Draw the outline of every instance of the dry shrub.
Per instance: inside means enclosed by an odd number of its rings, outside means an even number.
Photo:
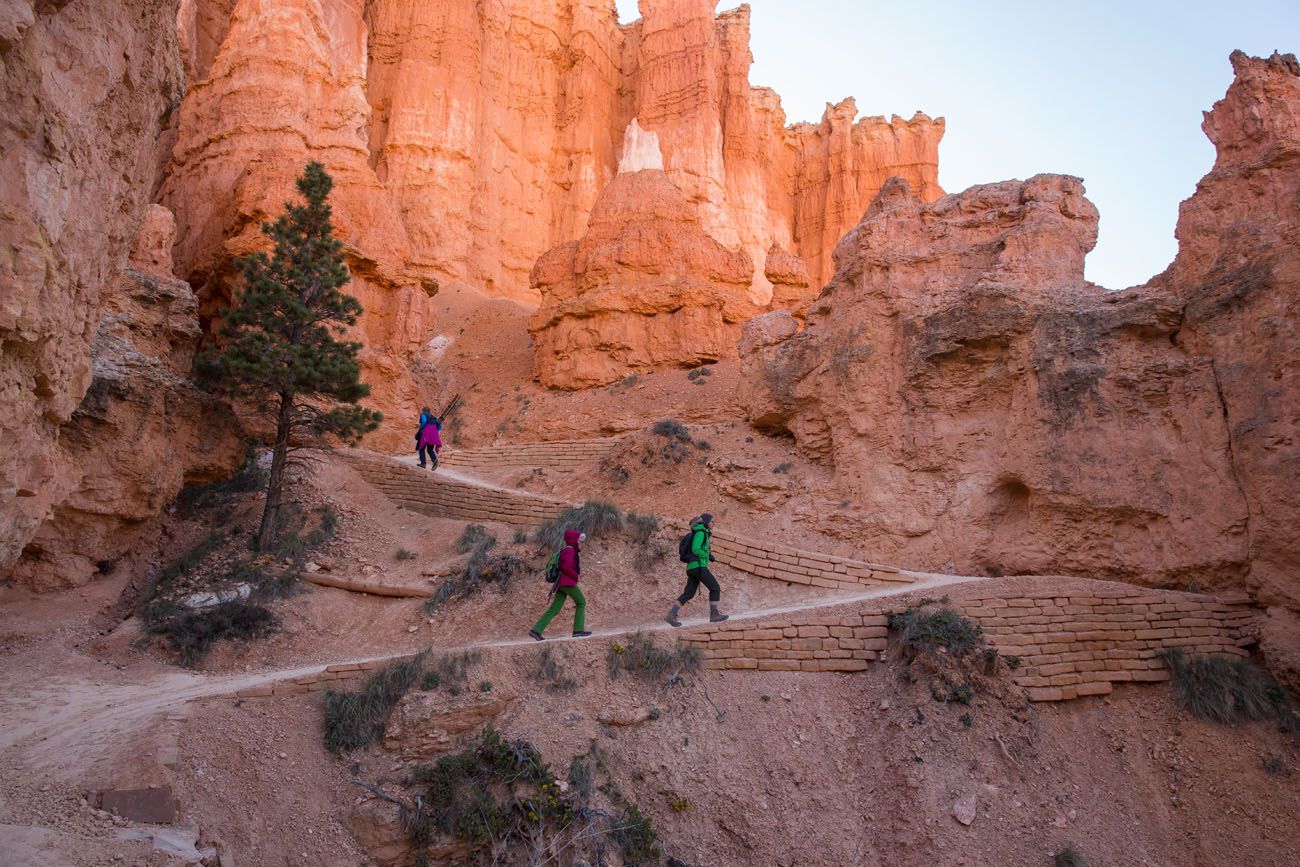
[[[461,553],[467,553],[480,548],[490,548],[496,545],[497,539],[482,524],[468,524],[456,542],[456,549]]]
[[[607,666],[610,679],[616,679],[623,670],[648,680],[656,680],[669,671],[678,672],[696,672],[700,666],[701,656],[699,650],[693,646],[679,643],[671,650],[660,647],[645,633],[637,632],[624,644],[617,642],[611,645],[607,653]]]
[[[367,746],[380,738],[392,709],[420,678],[427,654],[422,653],[413,659],[394,663],[378,671],[367,680],[360,691],[352,692],[337,692],[330,690],[325,693],[325,745],[331,752],[338,753]]]
[[[170,649],[178,654],[183,665],[191,666],[197,663],[217,641],[225,639],[252,639],[264,637],[279,628],[279,618],[260,603],[240,599],[226,602],[207,608],[195,610],[184,610],[149,626],[149,632],[164,638]]]
[[[605,501],[589,500],[582,505],[567,509],[555,518],[544,523],[534,532],[534,541],[547,551],[560,548],[564,543],[564,532],[569,529],[575,529],[587,534],[590,539],[598,538],[623,527],[623,514],[616,505]]]
[[[1173,674],[1173,689],[1181,705],[1198,718],[1222,724],[1236,724],[1244,721],[1276,718],[1283,729],[1294,734],[1300,732],[1294,702],[1286,690],[1264,671],[1249,660],[1221,654],[1189,655],[1177,647],[1162,651],[1161,657]]]

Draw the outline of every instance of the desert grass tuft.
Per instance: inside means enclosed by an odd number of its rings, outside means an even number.
[[[656,680],[668,672],[694,672],[698,670],[701,662],[700,651],[691,645],[679,644],[673,649],[665,649],[656,644],[651,637],[639,631],[629,638],[626,644],[619,642],[612,644],[607,652],[607,667],[610,678],[615,680],[623,670],[648,680]]]
[[[382,734],[389,715],[399,700],[420,680],[427,654],[422,653],[412,659],[394,663],[378,671],[368,679],[358,692],[327,691],[325,695],[325,745],[331,752],[338,753],[363,747],[375,742]]]

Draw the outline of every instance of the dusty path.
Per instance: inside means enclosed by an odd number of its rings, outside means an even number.
[[[0,750],[20,749],[27,768],[68,769],[68,756],[85,755],[96,747],[109,748],[191,701],[230,695],[243,690],[289,681],[318,673],[328,665],[382,661],[399,655],[383,655],[363,657],[343,657],[329,662],[240,674],[208,675],[171,669],[153,673],[142,681],[106,685],[101,678],[67,676],[30,678],[11,668],[0,685]],[[981,579],[965,576],[918,574],[916,583],[863,589],[860,593],[824,598],[806,603],[732,612],[732,620],[760,619],[800,611],[839,606]],[[466,645],[433,648],[450,652],[535,645],[531,637],[491,639]],[[594,631],[595,639],[629,635],[641,631],[670,631],[672,627],[661,620]],[[696,619],[686,621],[685,629],[704,622]],[[548,641],[574,641],[568,636],[558,636]]]
[[[0,751],[16,751],[25,767],[55,773],[77,771],[81,758],[111,751],[191,701],[221,696],[313,675],[332,665],[390,660],[408,653],[360,657],[342,657],[326,662],[237,674],[203,674],[159,666],[144,672],[108,672],[100,665],[67,666],[48,660],[56,669],[44,677],[29,666],[9,665],[0,677]],[[912,583],[866,586],[859,592],[822,597],[785,605],[730,612],[734,620],[755,619],[852,603],[984,579],[976,577],[907,572],[916,580]],[[497,637],[467,644],[433,648],[450,651],[514,647],[536,643],[529,637]],[[672,628],[661,619],[595,631],[594,637],[614,637],[642,631],[667,631]],[[467,484],[504,490],[462,471],[441,470],[437,471]],[[568,636],[558,636],[550,641],[572,641]],[[704,621],[689,618],[686,628]],[[405,456],[396,460],[414,462]]]

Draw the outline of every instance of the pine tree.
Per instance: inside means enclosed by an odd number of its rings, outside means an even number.
[[[357,401],[369,394],[369,386],[361,382],[357,354],[362,344],[338,339],[344,327],[354,325],[363,308],[356,299],[339,291],[349,280],[340,241],[334,237],[327,197],[334,183],[321,164],[312,161],[296,184],[306,204],[286,203],[284,214],[261,229],[274,243],[272,254],[257,252],[238,261],[245,281],[218,332],[219,344],[200,353],[195,362],[195,377],[211,391],[254,404],[259,412],[274,417],[276,434],[263,514],[256,542],[258,550],[266,550],[274,540],[287,456],[300,443],[321,445],[332,436],[351,444],[379,425],[380,413],[357,405]]]

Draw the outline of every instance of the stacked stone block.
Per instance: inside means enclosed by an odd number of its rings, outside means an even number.
[[[981,625],[990,644],[1005,656],[1017,656],[1022,663],[1013,676],[1033,701],[1056,701],[1110,693],[1117,682],[1147,682],[1168,680],[1171,674],[1159,657],[1163,650],[1178,647],[1189,653],[1246,656],[1244,646],[1252,641],[1253,611],[1239,600],[1134,588],[1065,593],[1045,591],[1007,598],[991,597],[960,600],[957,607]]]
[[[440,456],[440,462],[446,466],[475,471],[486,471],[516,467],[545,467],[563,470],[579,468],[605,457],[621,439],[616,437],[498,445],[471,449],[445,449]]]
[[[368,482],[394,501],[411,510],[436,517],[453,518],[474,521],[489,521],[529,526],[554,518],[570,505],[558,500],[462,482],[386,458],[371,456],[359,451],[341,451],[340,455]]]
[[[866,670],[869,662],[878,660],[887,640],[887,615],[878,612],[862,613],[798,613],[764,620],[732,622],[693,629],[680,640],[693,644],[701,653],[705,668],[768,671],[831,671],[846,672]]]
[[[913,576],[896,568],[744,538],[724,531],[714,531],[712,550],[719,563],[766,578],[828,589],[860,590],[862,586],[875,586],[894,583],[913,583]]]

